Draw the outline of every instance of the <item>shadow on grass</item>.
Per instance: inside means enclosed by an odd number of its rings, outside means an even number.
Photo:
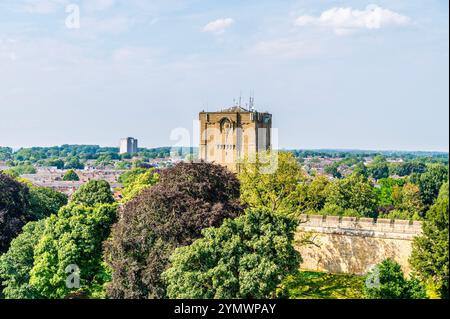
[[[284,289],[284,293],[288,298],[295,299],[363,299],[364,297],[363,291],[364,279],[363,277],[354,275],[338,274],[304,271],[298,271],[296,274],[288,276],[283,282]]]

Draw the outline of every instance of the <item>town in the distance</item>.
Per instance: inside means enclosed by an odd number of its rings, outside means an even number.
[[[125,171],[136,167],[163,169],[184,161],[202,160],[223,165],[235,172],[238,172],[239,162],[251,153],[271,149],[271,128],[272,114],[244,108],[237,105],[215,112],[199,112],[201,144],[190,147],[165,146],[154,148],[138,148],[138,138],[130,137],[121,138],[118,142],[118,147],[93,145],[65,145],[50,147],[33,147],[14,150],[10,147],[0,145],[0,171],[30,180],[36,186],[48,187],[70,195],[86,182],[92,180],[107,180],[119,199],[122,186],[119,178]],[[388,177],[399,179],[412,173],[424,172],[427,164],[435,163],[448,164],[448,152],[412,151],[394,151],[325,149],[316,150],[300,149],[282,150],[292,152],[309,176],[324,175],[330,180],[347,176],[363,167],[368,168],[374,181]]]

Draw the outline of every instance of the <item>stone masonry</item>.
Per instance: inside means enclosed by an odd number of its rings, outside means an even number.
[[[331,216],[302,215],[296,238],[298,243],[307,233],[312,236],[314,244],[301,245],[297,244],[297,249],[301,254],[303,261],[300,268],[304,270],[323,271],[337,273],[347,273],[361,275],[367,273],[373,266],[387,258],[391,258],[398,262],[406,274],[410,274],[410,267],[408,261],[412,248],[412,239],[421,233],[421,222],[415,221],[379,219]]]
[[[271,139],[272,115],[265,112],[258,112],[254,110],[247,110],[238,106],[215,112],[199,112],[200,128],[200,141],[199,156],[202,160],[219,164],[224,166],[234,172],[239,172],[240,163],[245,158],[261,151],[266,151],[271,149]]]

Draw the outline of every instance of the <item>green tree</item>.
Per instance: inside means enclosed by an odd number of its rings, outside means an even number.
[[[162,281],[161,274],[169,265],[169,258],[175,248],[181,246],[190,244],[194,240],[200,237],[200,233],[203,228],[220,225],[224,219],[236,217],[242,210],[238,202],[239,194],[239,183],[234,174],[220,166],[208,163],[179,163],[173,167],[162,171],[159,183],[152,187],[144,189],[135,197],[123,205],[118,222],[114,225],[111,237],[105,244],[105,259],[112,270],[112,281],[108,288],[108,295],[112,298],[165,298],[165,285]]]
[[[368,171],[369,175],[373,177],[376,180],[389,177],[389,167],[387,162],[385,161],[380,161],[372,164],[368,167]]]
[[[114,168],[118,170],[123,170],[130,169],[132,165],[131,162],[127,161],[120,161],[115,163]]]
[[[393,197],[393,190],[395,186],[401,186],[405,183],[401,180],[390,178],[383,178],[378,180],[378,187],[375,188],[375,192],[377,197],[378,205],[381,206],[387,206],[392,205],[394,204]]]
[[[109,183],[103,180],[93,180],[83,185],[72,195],[71,202],[77,204],[89,206],[94,206],[97,204],[110,204],[114,202],[113,195]]]
[[[116,220],[117,204],[99,204],[94,207],[78,206],[73,204],[63,207],[57,214],[49,217],[43,234],[35,248],[34,255],[34,264],[30,274],[30,284],[38,293],[47,298],[64,298],[75,292],[82,292],[86,295],[96,297],[102,296],[104,283],[109,279],[105,274],[106,270],[102,261],[102,242],[109,236],[111,226]],[[69,275],[66,267],[75,267],[79,268],[80,288],[71,288],[66,285],[66,280]]]
[[[27,212],[29,208],[29,191],[28,187],[20,183],[9,176],[0,173],[0,254],[5,252],[8,248],[11,241],[13,239],[19,234],[22,228],[27,222]]]
[[[5,172],[9,172],[11,176],[18,176],[26,174],[36,174],[36,170],[35,167],[29,164],[22,164],[11,168]]]
[[[330,182],[328,178],[322,175],[317,175],[311,182],[307,183],[302,183],[298,185],[299,207],[299,211],[302,213],[316,213],[321,210],[324,206],[326,202],[327,194],[327,187]]]
[[[385,163],[386,161],[386,157],[383,155],[379,154],[373,157],[373,159],[372,164],[376,164]]]
[[[3,293],[6,299],[34,299],[43,297],[35,288],[30,285],[30,272],[33,266],[34,258],[34,249],[44,232],[46,219],[35,222],[30,222],[23,227],[23,232],[16,238],[12,241],[9,250],[4,254],[0,256],[0,280],[4,286]]]
[[[258,153],[254,159],[246,159],[241,166],[241,171],[238,176],[241,184],[241,200],[252,208],[264,207],[282,213],[292,213],[296,211],[298,207],[298,187],[299,183],[305,180],[305,176],[300,165],[292,153],[283,152],[277,153]]]
[[[113,161],[111,154],[101,154],[96,160],[96,162],[95,162],[97,166],[105,166],[112,165],[112,159]]]
[[[426,293],[424,288],[417,279],[405,279],[404,275],[399,264],[390,259],[386,259],[375,267],[376,268],[367,274],[366,279],[366,284],[364,288],[367,299],[426,299]]]
[[[414,239],[412,255],[411,254],[410,262],[413,268],[424,281],[433,282],[436,286],[442,298],[449,298],[449,183],[447,182],[441,188],[439,196],[435,203],[426,214],[426,219],[422,225],[422,235]]]
[[[79,158],[72,156],[73,157],[68,157],[65,159],[64,166],[65,169],[84,169],[84,165],[80,162]]]
[[[126,153],[122,154],[120,154],[121,159],[131,159],[133,158],[132,154]]]
[[[294,234],[297,224],[292,219],[275,214],[267,209],[249,209],[244,215],[233,220],[228,219],[218,228],[209,228],[202,231],[203,238],[196,240],[189,246],[178,248],[171,257],[172,266],[162,276],[167,282],[167,293],[169,298],[230,298],[267,298],[274,297],[275,290],[283,278],[297,270],[301,259],[300,255],[293,247]]]
[[[406,178],[407,182],[417,185],[419,185],[420,178],[421,174],[419,173],[413,173]]]
[[[77,174],[74,170],[70,169],[65,173],[63,177],[63,181],[78,181],[80,180],[78,175]]]
[[[156,184],[159,180],[159,174],[153,169],[148,169],[143,173],[137,176],[133,181],[129,181],[126,187],[122,189],[122,203],[130,200],[138,194],[143,190],[147,188]]]
[[[335,162],[335,163],[325,166],[324,171],[325,173],[330,175],[334,177],[335,178],[342,178],[342,175],[340,171],[339,170],[339,166],[340,166],[338,162]]]
[[[395,208],[406,213],[410,218],[417,219],[421,219],[425,208],[421,200],[419,187],[416,185],[410,183],[406,183],[403,187],[398,186],[394,186],[392,192],[392,196],[393,204]]]
[[[31,186],[29,190],[29,197],[30,207],[27,213],[29,221],[36,221],[49,216],[52,214],[57,214],[57,213],[61,207],[67,204],[68,199],[67,195],[47,187],[41,187]]]
[[[327,203],[323,208],[323,209],[318,212],[321,215],[339,216],[358,217],[366,217],[364,214],[359,211],[352,208],[344,208],[341,206],[335,204]]]
[[[140,176],[148,171],[148,169],[144,168],[137,167],[129,170],[120,175],[118,179],[119,182],[122,183],[123,187],[126,187],[133,182]]]
[[[358,174],[362,175],[367,178],[368,176],[369,178],[369,174],[368,170],[363,161],[359,161],[355,166],[353,170],[353,172]]]
[[[405,176],[411,175],[413,173],[417,173],[421,174],[425,172],[427,168],[426,169],[426,164],[415,161],[406,161],[408,162],[398,164],[392,167],[392,175]]]
[[[418,182],[422,199],[422,202],[426,205],[432,205],[434,201],[437,197],[439,193],[440,188],[448,179],[448,167],[444,165],[440,164],[434,164],[428,166],[427,172],[421,174]]]
[[[4,161],[11,160],[13,151],[12,148],[8,147],[1,147],[0,145],[0,161]]]
[[[51,159],[47,160],[46,166],[52,167],[56,167],[58,169],[63,169],[64,167],[64,161],[60,159]]]
[[[363,176],[358,174],[353,174],[341,180],[336,180],[329,184],[327,188],[327,195],[326,206],[335,206],[340,207],[345,210],[350,209],[356,211],[359,215],[369,217],[375,217],[376,215],[377,201],[373,186],[369,180]]]

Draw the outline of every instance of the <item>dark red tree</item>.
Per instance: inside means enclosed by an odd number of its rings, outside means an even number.
[[[174,167],[163,171],[158,184],[144,191],[122,207],[119,220],[112,230],[112,236],[105,244],[105,259],[113,271],[112,281],[108,288],[108,295],[112,298],[165,298],[165,286],[161,278],[161,274],[169,265],[169,258],[176,247],[190,244],[194,239],[199,238],[203,228],[221,225],[223,219],[236,217],[242,210],[238,200],[239,196],[239,183],[235,175],[220,166],[207,163],[180,163]]]
[[[29,188],[18,182],[7,175],[0,173],[0,254],[4,253],[8,248],[11,242],[20,232],[27,221],[27,213],[29,206]]]

